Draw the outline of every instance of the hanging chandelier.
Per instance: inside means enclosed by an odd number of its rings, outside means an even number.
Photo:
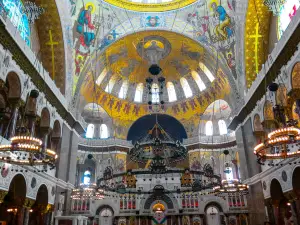
[[[218,194],[227,193],[234,193],[247,194],[248,192],[248,187],[246,184],[242,184],[239,180],[235,179],[231,180],[222,180],[221,185],[217,186],[213,188],[214,192]]]
[[[80,184],[79,188],[75,189],[73,189],[71,194],[71,198],[75,200],[78,199],[91,199],[100,200],[104,198],[104,190],[100,188],[97,188],[97,186],[95,183],[87,184],[82,184],[84,183]]]
[[[300,140],[300,129],[297,128],[298,121],[292,119],[286,122],[286,117],[284,109],[281,105],[275,105],[273,108],[274,117],[277,122],[279,127],[275,130],[268,133],[267,139],[263,142],[255,146],[254,153],[257,157],[257,162],[263,165],[268,159],[269,161],[276,160],[283,160],[289,158],[294,158],[300,156],[300,149],[297,148]],[[278,84],[273,83],[268,86],[269,90],[275,94],[278,89]],[[268,165],[275,165],[272,161],[272,163]]]
[[[0,153],[2,153],[0,157],[0,161],[7,163],[12,164],[27,166],[49,165],[51,170],[55,167],[55,163],[57,158],[56,152],[50,149],[46,149],[43,151],[42,145],[42,141],[37,138],[25,135],[21,136],[15,136],[10,139],[11,143],[10,144],[0,145]]]
[[[293,144],[299,143],[300,137],[300,130],[292,125],[293,121],[290,121],[289,125],[286,127],[278,129],[268,134],[268,138],[262,143],[258,144],[254,149],[254,153],[257,157],[258,163],[263,164],[267,160],[283,159],[296,157],[300,157],[300,149],[295,149],[293,152]]]

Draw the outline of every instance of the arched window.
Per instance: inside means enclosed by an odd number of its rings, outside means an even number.
[[[115,76],[111,77],[111,78],[108,83],[105,89],[105,92],[110,93],[112,92],[114,86],[116,81],[116,77]]]
[[[94,127],[95,129],[94,124],[89,124],[87,128],[86,134],[86,138],[93,138],[94,134]]]
[[[206,89],[206,87],[199,75],[196,71],[192,71],[191,73],[193,78],[197,84],[197,85],[201,92],[202,91]]]
[[[124,99],[126,98],[126,96],[128,89],[128,80],[125,80],[122,85],[119,92],[119,98]]]
[[[233,175],[232,168],[228,166],[229,167],[225,167],[224,173],[225,171],[226,180],[233,180]]]
[[[213,134],[213,126],[212,121],[207,121],[205,127],[205,132],[207,136],[212,136]]]
[[[159,103],[159,88],[158,84],[154,83],[152,85],[152,91],[151,89],[152,95],[152,103]]]
[[[220,120],[218,121],[219,131],[220,135],[224,135],[227,134],[227,128],[226,124],[224,120]]]
[[[186,97],[187,98],[192,97],[193,94],[191,89],[186,79],[182,77],[180,80],[180,82],[182,86],[184,93]]]
[[[18,30],[23,40],[24,40],[29,47],[30,44],[30,27],[27,15],[26,14],[23,10],[24,6],[21,0],[1,0],[0,3],[2,3],[6,12],[12,23]],[[2,6],[1,5],[1,10],[3,10]]]
[[[91,172],[88,170],[87,169],[84,173],[83,178],[83,184],[87,185],[90,184],[91,178]]]
[[[168,93],[169,101],[169,102],[173,102],[177,100],[177,98],[174,85],[172,82],[167,82],[167,85],[166,85]]]
[[[144,89],[143,83],[139,83],[136,88],[135,96],[134,101],[137,102],[142,102],[143,92],[143,87]]]
[[[109,136],[108,128],[106,124],[101,124],[100,129],[100,138],[103,139],[110,137]]]
[[[201,62],[199,64],[200,69],[205,73],[205,74],[211,82],[213,82],[215,78],[209,69]]]
[[[100,85],[105,77],[107,73],[107,71],[105,67],[97,79],[96,82],[97,85]]]

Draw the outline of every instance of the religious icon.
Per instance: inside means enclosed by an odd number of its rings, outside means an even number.
[[[217,1],[216,0],[212,0],[210,6],[214,13],[215,19],[216,17],[219,21],[219,22],[218,26],[217,24],[214,31],[217,37],[221,40],[225,40],[232,36],[233,35],[233,31],[230,26],[231,24],[231,20],[224,7],[220,5],[217,5]]]
[[[95,11],[95,7],[93,3],[87,3],[83,8],[79,14],[79,16],[77,22],[76,31],[81,35],[80,38],[80,44],[85,47],[90,47],[93,42],[95,38],[95,34],[94,31],[95,27],[92,23],[92,13],[96,12]]]
[[[159,26],[160,22],[159,24],[159,17],[157,16],[148,16],[147,18],[147,22],[148,21],[146,25],[150,27],[155,27]]]

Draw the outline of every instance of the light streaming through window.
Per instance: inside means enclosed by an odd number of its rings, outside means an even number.
[[[209,69],[201,62],[199,64],[200,69],[203,71],[210,81],[211,82],[213,82],[215,78]]]
[[[119,98],[124,99],[125,99],[127,94],[128,88],[128,82],[129,81],[125,80],[122,85],[119,92]]]
[[[191,73],[193,78],[197,84],[197,85],[201,92],[202,91],[206,89],[206,87],[199,75],[196,71],[192,71]]]
[[[186,98],[192,97],[193,94],[191,89],[186,79],[185,78],[181,78],[180,81],[182,87]]]
[[[154,83],[152,85],[152,91],[151,89],[152,95],[152,103],[159,103],[159,89],[158,84]]]
[[[105,77],[107,73],[107,71],[105,67],[97,79],[96,82],[97,85],[100,85]]]
[[[144,89],[143,83],[139,83],[137,86],[136,90],[135,95],[134,101],[137,102],[142,102],[143,93],[143,89]]]
[[[100,137],[101,139],[105,139],[109,137],[109,135],[108,128],[106,124],[101,124],[100,129]]]
[[[167,82],[167,85],[166,85],[168,93],[169,101],[169,102],[173,102],[177,100],[177,98],[174,85],[172,82]]]
[[[88,170],[87,169],[84,173],[83,178],[83,184],[88,185],[90,184],[91,180],[91,172]]]
[[[213,134],[213,126],[212,121],[207,121],[205,127],[205,134],[208,136],[212,136]]]
[[[220,135],[224,135],[227,134],[227,128],[226,124],[224,120],[220,120],[218,121],[219,131]]]
[[[94,128],[95,130],[94,124],[89,124],[87,128],[86,134],[86,138],[93,138],[94,134]]]
[[[111,77],[111,78],[108,83],[105,89],[105,92],[110,93],[111,93],[115,84],[116,80],[115,76]]]

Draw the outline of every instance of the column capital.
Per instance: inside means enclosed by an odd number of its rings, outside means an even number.
[[[23,207],[27,209],[31,209],[35,202],[35,200],[27,198],[26,198],[24,202]]]

